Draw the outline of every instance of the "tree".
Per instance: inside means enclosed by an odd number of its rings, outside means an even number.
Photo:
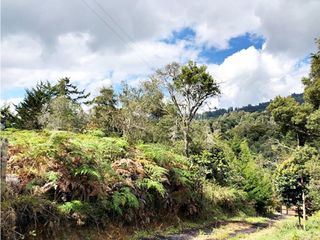
[[[189,63],[181,67],[176,63],[169,64],[163,69],[158,70],[155,77],[161,82],[170,96],[171,100],[175,107],[182,125],[182,129],[184,142],[184,151],[186,156],[189,156],[190,132],[190,126],[198,111],[207,100],[220,94],[220,89],[218,84],[214,79],[207,71],[206,66],[199,66],[194,62],[190,61]]]
[[[271,113],[276,123],[280,126],[283,133],[292,132],[297,136],[298,145],[303,146],[307,142],[313,141],[320,137],[320,112],[320,76],[319,72],[320,66],[320,44],[318,39],[318,52],[312,55],[311,68],[310,73],[308,78],[303,78],[302,81],[305,87],[304,90],[304,103],[300,104],[291,97],[284,98],[282,97],[276,97],[269,106],[268,109]]]
[[[42,115],[39,116],[39,122],[45,127],[52,130],[61,130],[76,131],[80,131],[83,129],[85,121],[85,115],[80,105],[80,104],[75,103],[71,100],[64,96],[58,96],[50,101],[48,105],[44,106]]]
[[[305,229],[306,201],[307,190],[313,189],[314,196],[319,195],[319,189],[315,188],[308,188],[308,184],[311,178],[314,185],[319,182],[319,168],[312,167],[307,170],[306,166],[308,161],[308,166],[316,166],[319,162],[319,158],[315,157],[317,152],[315,148],[311,148],[306,144],[311,144],[317,147],[320,136],[320,70],[320,43],[317,39],[318,47],[318,51],[312,55],[311,68],[310,73],[308,78],[303,78],[302,81],[304,85],[304,98],[305,102],[302,104],[297,103],[293,98],[286,98],[278,97],[269,105],[268,109],[271,113],[275,121],[281,128],[282,132],[286,134],[292,132],[297,136],[298,146],[290,158],[283,162],[278,168],[276,176],[276,185],[279,193],[281,194],[283,202],[287,205],[293,204],[303,208],[304,227]],[[313,198],[316,204],[310,203],[316,205],[317,198]],[[299,212],[299,220],[300,222],[300,210]]]
[[[116,107],[117,101],[116,97],[112,88],[106,88],[104,87],[100,89],[100,94],[92,100],[91,104],[93,104],[93,107],[91,111],[91,124],[96,127],[101,128],[108,134],[115,133],[119,133],[119,128],[117,123],[118,119],[118,110]]]
[[[223,144],[220,144],[223,142],[217,142],[217,143],[213,145],[210,149],[206,149],[201,152],[201,154],[198,154],[193,156],[193,160],[196,164],[202,168],[205,174],[205,178],[207,179],[211,179],[213,180],[220,185],[225,185],[228,183],[230,176],[230,164],[232,159],[228,159],[228,155],[225,151]]]
[[[305,86],[304,95],[304,100],[309,103],[313,105],[314,109],[319,109],[320,105],[320,39],[317,39],[316,41],[318,49],[317,52],[311,55],[311,68],[309,76],[309,78],[305,78],[304,77],[303,82]]]
[[[80,100],[84,100],[88,98],[90,94],[91,93],[85,94],[85,90],[83,90],[79,91],[77,87],[71,83],[70,82],[70,78],[66,77],[63,78],[62,77],[54,87],[54,95],[57,96],[64,96],[68,99],[75,103],[78,102],[79,104]]]
[[[18,127],[26,129],[39,129],[42,127],[38,120],[38,118],[42,111],[44,105],[46,105],[51,99],[53,95],[54,90],[52,85],[48,82],[41,82],[31,89],[26,89],[26,95],[23,101],[16,106],[17,118],[17,123]]]
[[[265,213],[267,211],[267,207],[272,204],[272,188],[270,180],[270,175],[266,171],[266,169],[262,169],[258,166],[256,162],[255,157],[251,152],[248,145],[247,141],[243,141],[240,146],[241,151],[240,156],[237,163],[239,171],[243,177],[242,181],[238,183],[241,188],[248,193],[250,199],[254,201],[256,210],[261,213]]]
[[[10,109],[10,105],[6,105],[2,107],[1,107],[0,111],[1,125],[1,129],[13,127],[16,125],[16,118],[15,116]]]
[[[154,131],[159,120],[163,116],[164,112],[163,95],[159,87],[159,83],[154,79],[150,81],[143,82],[137,87],[132,87],[125,83],[123,83],[122,87],[122,91],[119,97],[122,107],[120,112],[121,116],[121,124],[123,133],[129,140],[134,141],[139,140],[153,142],[155,136]]]
[[[305,224],[306,204],[306,195],[308,191],[308,185],[310,181],[312,174],[315,178],[319,173],[319,172],[311,174],[313,172],[307,166],[316,162],[319,163],[319,157],[316,149],[308,146],[298,147],[288,159],[283,162],[279,165],[275,174],[275,181],[276,189],[282,198],[283,203],[287,206],[296,205],[298,208],[299,223],[300,221],[301,213],[300,209],[303,208],[304,225]]]

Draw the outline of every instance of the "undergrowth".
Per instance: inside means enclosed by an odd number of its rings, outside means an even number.
[[[247,202],[247,195],[242,191],[226,187],[221,187],[200,178],[197,171],[184,156],[177,154],[168,147],[157,144],[149,144],[129,145],[125,139],[106,137],[100,132],[88,132],[84,135],[62,131],[25,131],[10,129],[1,132],[1,137],[9,139],[9,160],[7,166],[8,174],[18,177],[18,181],[7,187],[15,193],[9,197],[3,194],[1,233],[9,238],[25,237],[37,234],[38,238],[52,235],[56,228],[70,226],[86,227],[93,226],[102,228],[111,224],[124,224],[145,227],[162,219],[174,219],[178,222],[182,219],[207,218],[240,211],[242,206]]]

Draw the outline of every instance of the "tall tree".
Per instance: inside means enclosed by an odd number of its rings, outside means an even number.
[[[239,172],[240,172],[243,178],[240,183],[240,187],[242,187],[244,191],[246,191],[251,199],[254,200],[256,210],[261,213],[266,213],[267,207],[272,205],[272,186],[270,180],[270,176],[266,169],[261,169],[261,167],[257,165],[255,157],[250,150],[246,140],[240,144],[241,153],[240,151],[240,158],[238,161]]]
[[[74,131],[79,132],[84,128],[86,119],[85,114],[80,104],[76,103],[64,96],[58,96],[50,101],[47,106],[44,106],[42,114],[39,117],[39,122],[46,128],[52,130],[61,130]]]
[[[70,82],[70,78],[66,77],[63,78],[62,77],[54,87],[54,94],[57,96],[64,96],[68,99],[74,102],[79,102],[88,98],[90,94],[91,93],[86,94],[85,91],[86,90],[78,90],[78,88]]]
[[[169,93],[171,100],[175,107],[181,122],[184,142],[184,151],[186,156],[189,156],[190,134],[190,130],[191,124],[197,112],[207,100],[220,94],[220,89],[218,84],[212,76],[207,71],[206,66],[199,66],[194,62],[191,61],[182,67],[178,63],[173,63],[168,65],[163,69],[158,70],[155,77],[160,80],[168,93]]]
[[[320,105],[320,39],[316,39],[317,47],[318,47],[317,52],[311,55],[311,67],[309,77],[303,79],[303,82],[305,86],[304,95],[304,100],[309,103],[313,105],[314,109],[319,109]]]
[[[297,137],[298,145],[303,146],[307,142],[313,141],[320,138],[320,76],[319,72],[320,66],[320,44],[318,39],[318,52],[312,55],[311,70],[308,78],[303,78],[304,90],[304,103],[300,104],[291,97],[284,98],[282,97],[276,97],[268,107],[268,109],[271,113],[274,119],[279,125],[284,133],[293,132]]]
[[[40,129],[41,125],[38,120],[39,115],[40,115],[43,108],[51,99],[53,95],[54,91],[53,86],[48,82],[41,82],[31,89],[26,89],[26,94],[24,100],[16,106],[17,117],[17,121],[18,127],[26,129]]]
[[[112,88],[106,88],[104,87],[100,89],[100,94],[92,100],[93,107],[90,114],[91,116],[91,124],[96,127],[101,128],[108,134],[114,133],[118,133],[119,131],[117,124],[118,120],[118,110],[116,107],[117,101],[116,97]]]
[[[134,141],[138,140],[147,141],[154,141],[155,133],[154,131],[157,124],[164,113],[163,100],[163,94],[159,87],[159,83],[155,80],[142,82],[139,87],[132,87],[125,83],[123,83],[122,90],[119,97],[122,107],[120,112],[121,116],[121,124],[124,135],[129,139]]]
[[[304,221],[306,211],[305,202],[306,198],[305,193],[306,185],[309,180],[310,171],[306,171],[305,163],[308,161],[310,162],[309,166],[316,166],[319,162],[319,158],[312,157],[313,153],[317,151],[311,148],[306,144],[311,144],[319,147],[320,131],[320,47],[320,43],[317,39],[318,47],[318,51],[312,55],[311,68],[310,73],[308,78],[304,78],[302,81],[305,86],[304,91],[304,98],[305,102],[302,104],[297,103],[294,99],[278,97],[269,105],[268,109],[271,113],[274,119],[279,125],[284,133],[292,132],[297,135],[298,145],[292,157],[279,166],[277,177],[277,182],[278,190],[281,194],[283,198],[283,202],[288,203],[296,204],[300,207],[302,202]],[[319,195],[319,188],[313,188],[314,195]],[[313,175],[318,176],[320,175],[317,169]],[[313,183],[318,182],[318,177],[314,177]]]
[[[280,164],[277,169],[275,176],[275,182],[276,188],[282,198],[283,203],[288,206],[292,205],[296,205],[298,208],[299,223],[300,221],[301,213],[300,209],[303,208],[304,215],[304,220],[305,222],[306,202],[306,197],[309,187],[310,178],[315,180],[313,181],[318,181],[319,172],[314,172],[308,165],[315,163],[319,164],[319,156],[317,150],[313,148],[308,146],[298,147],[289,158]]]

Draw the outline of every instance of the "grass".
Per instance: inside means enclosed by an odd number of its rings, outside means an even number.
[[[240,235],[231,239],[236,240],[244,239],[249,240],[257,240],[255,239],[264,240],[320,240],[320,212],[317,213],[310,217],[308,221],[306,226],[307,230],[305,231],[297,225],[297,218],[290,218],[276,223],[272,226],[268,228],[262,230],[248,235]]]

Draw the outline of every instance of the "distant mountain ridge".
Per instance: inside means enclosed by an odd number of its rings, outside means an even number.
[[[250,104],[239,108],[235,108],[231,107],[227,109],[223,108],[212,111],[208,111],[198,115],[198,118],[205,119],[218,117],[226,113],[233,112],[243,111],[248,112],[261,112],[265,110],[271,102],[271,100],[267,102],[264,102],[260,103],[257,105],[252,105]],[[302,93],[298,94],[294,93],[290,95],[290,96],[294,98],[297,102],[302,103],[303,103],[303,95]]]

